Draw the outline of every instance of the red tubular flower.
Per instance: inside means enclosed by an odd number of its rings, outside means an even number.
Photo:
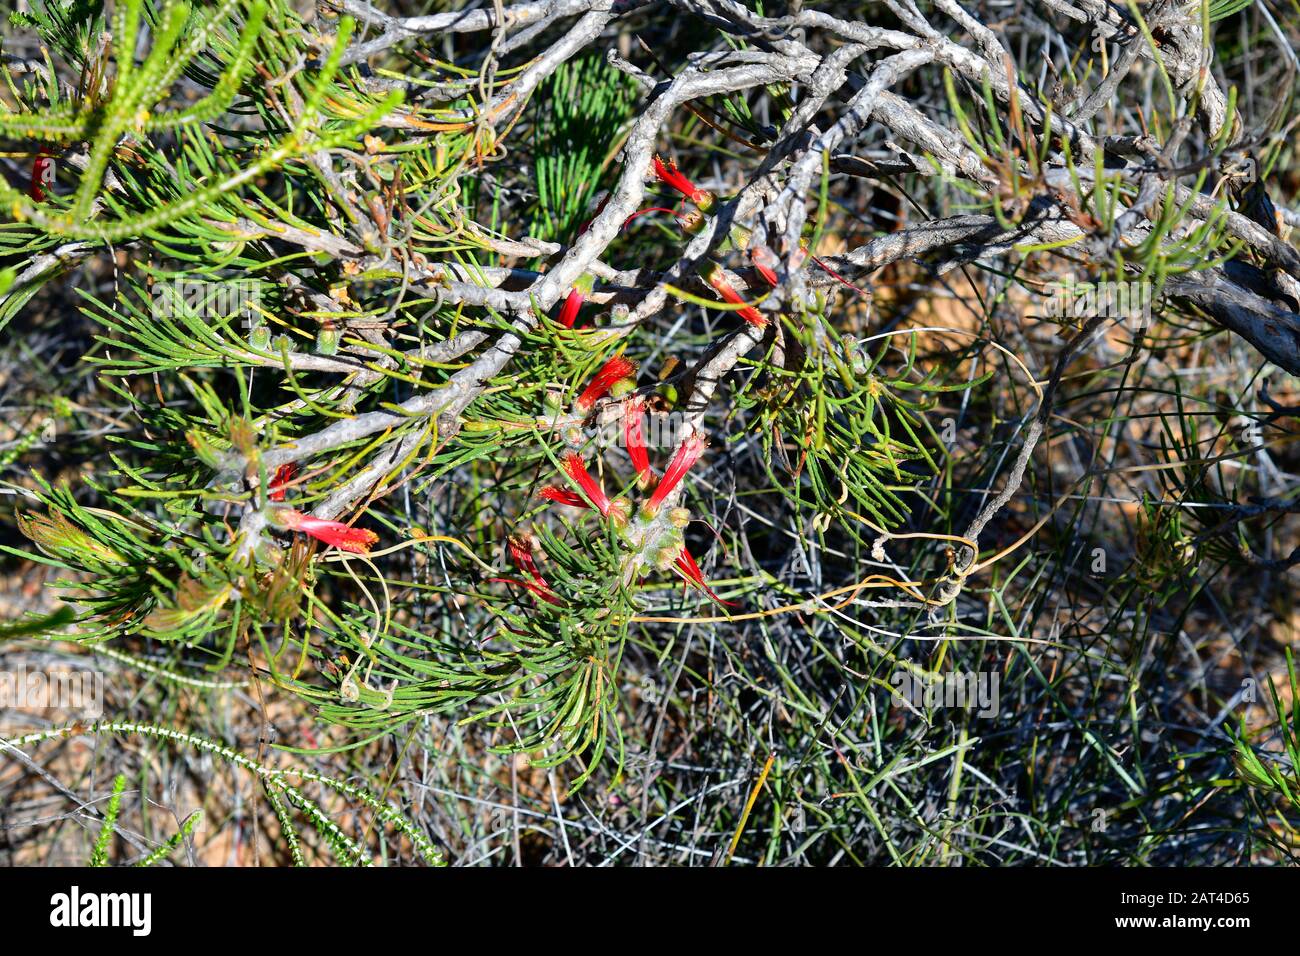
[[[299,469],[296,463],[289,463],[278,467],[269,485],[268,496],[271,501],[280,502],[285,499],[285,485],[297,475]]]
[[[355,553],[366,554],[379,539],[376,533],[367,529],[352,527],[344,523],[315,517],[296,510],[286,508],[276,511],[276,518],[279,525],[289,530],[299,531],[341,550]]]
[[[649,464],[648,452],[645,442],[643,428],[645,401],[643,397],[635,396],[626,403],[624,411],[624,431],[625,445],[642,486],[648,486],[655,476]]]
[[[42,202],[48,197],[44,186],[54,181],[54,161],[47,152],[41,149],[33,164],[29,190],[30,197],[37,202]]]
[[[705,440],[699,432],[693,432],[678,448],[653,494],[646,506],[647,511],[652,514],[658,511],[664,501],[702,454],[706,446]]]
[[[564,602],[544,584],[539,584],[515,578],[503,577],[496,577],[487,580],[494,582],[513,584],[524,588],[540,599],[550,604],[559,606]]]
[[[771,264],[772,255],[764,249],[754,248],[751,252],[751,260],[754,267],[768,284],[775,288],[778,284],[778,276]]]
[[[537,568],[533,554],[533,545],[530,535],[511,535],[508,539],[508,550],[514,563],[532,578],[532,582],[509,578],[495,578],[490,580],[515,584],[524,587],[540,599],[557,606],[563,603]]]
[[[537,568],[533,554],[533,544],[530,536],[522,535],[510,535],[507,541],[509,554],[513,562],[522,570],[530,574],[535,580],[542,581],[542,576]]]
[[[721,606],[736,607],[737,603],[720,599],[713,590],[709,588],[699,567],[687,549],[683,548],[674,568],[690,584],[705,592],[711,600]]]
[[[585,298],[582,292],[575,288],[569,292],[558,316],[558,322],[566,328],[572,328],[578,316]]]
[[[580,488],[591,504],[595,506],[602,516],[608,516],[613,506],[610,500],[594,477],[589,473],[580,455],[575,452],[569,452],[564,459],[564,471]]]
[[[699,188],[679,171],[674,161],[670,160],[665,162],[656,155],[653,160],[654,175],[666,185],[680,193],[702,211],[707,213],[712,207],[715,198],[711,192]]]
[[[577,409],[584,415],[619,382],[634,376],[637,367],[633,362],[622,356],[615,356],[604,364],[587,387],[579,396],[575,404]]]
[[[727,279],[720,268],[714,267],[705,276],[707,282],[727,302],[734,305],[745,305],[737,311],[741,318],[753,326],[761,328],[766,326],[768,320],[753,307],[745,304],[746,300],[737,292]]]
[[[574,492],[555,486],[547,486],[540,489],[539,496],[556,503],[573,507],[582,508],[588,507],[588,503],[579,495]]]

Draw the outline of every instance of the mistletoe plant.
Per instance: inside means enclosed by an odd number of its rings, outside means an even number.
[[[5,552],[46,566],[75,619],[61,635],[116,657],[261,681],[341,737],[319,753],[410,741],[431,725],[477,731],[482,748],[561,774],[569,796],[593,778],[618,787],[629,756],[719,735],[753,753],[793,727],[772,788],[829,819],[826,801],[853,794],[878,835],[877,788],[893,787],[910,827],[938,799],[891,770],[919,736],[886,753],[878,669],[897,666],[935,680],[961,656],[1013,663],[993,641],[1060,646],[1057,621],[1025,634],[1084,544],[1030,565],[1035,534],[1092,533],[1065,511],[1118,472],[1101,449],[1178,446],[1150,475],[1154,492],[1179,467],[1200,467],[1194,503],[1234,517],[1200,529],[1207,538],[1233,537],[1238,524],[1289,513],[1291,497],[1208,474],[1198,434],[1134,437],[1117,408],[1094,408],[1104,431],[1072,443],[1061,394],[1078,386],[1082,402],[1134,389],[1119,362],[1094,361],[1099,336],[1122,333],[1128,364],[1149,364],[1218,336],[1285,373],[1299,373],[1300,259],[1268,188],[1290,147],[1282,114],[1265,119],[1213,68],[1215,23],[1247,14],[1241,2],[1124,5],[1047,0],[1034,19],[988,25],[954,0],[865,4],[747,4],[726,0],[532,0],[399,16],[363,0],[32,0],[10,18],[0,62],[0,333],[18,344],[49,315],[76,341],[84,382],[55,382],[0,456],[17,536]],[[1142,286],[1172,317],[1165,327],[1039,309],[1059,280]],[[1130,534],[1152,595],[1183,588],[1190,563],[1164,561],[1185,520],[1135,496],[1161,534]],[[871,732],[872,783],[838,781],[821,804],[801,797],[804,775],[854,774],[844,740]],[[343,860],[361,859],[362,844],[325,827],[316,804],[257,761],[274,799],[304,810]],[[915,756],[907,772],[951,756],[954,804],[971,733]],[[391,807],[382,817],[428,860],[438,853]],[[1035,477],[1036,458],[1063,446],[1077,467]],[[645,674],[683,690],[675,706],[642,693]],[[1060,706],[1055,666],[1026,662]],[[763,711],[763,732],[717,729]],[[1054,29],[1042,63],[1016,57]],[[1111,110],[1131,89],[1145,82],[1141,108]],[[1019,611],[1003,598],[1012,581],[1028,592]],[[13,626],[51,630],[70,612]],[[157,722],[110,722],[164,738]],[[729,823],[739,841],[756,797]],[[178,729],[176,740],[208,750],[207,738]],[[1238,540],[1214,557],[1250,560]],[[335,792],[379,807],[369,789]],[[1114,663],[1089,649],[1078,667]]]

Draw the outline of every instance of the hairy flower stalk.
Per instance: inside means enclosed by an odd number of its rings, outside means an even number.
[[[379,539],[376,533],[367,529],[353,527],[344,523],[315,517],[290,508],[281,508],[274,511],[274,519],[279,526],[288,530],[302,532],[326,544],[348,552],[366,554]]]
[[[635,385],[636,364],[623,356],[615,356],[606,362],[579,396],[575,404],[576,409],[583,415],[587,414],[598,401],[617,389],[620,394],[614,396],[619,397]]]
[[[646,513],[652,515],[658,512],[667,498],[702,454],[706,446],[703,436],[698,432],[693,432],[678,448],[653,494],[645,506]]]
[[[645,398],[639,396],[635,396],[626,403],[624,410],[624,442],[637,475],[640,486],[645,489],[654,479],[654,473],[650,465],[643,429],[646,406]]]
[[[670,159],[666,162],[656,155],[653,160],[654,175],[664,184],[677,191],[703,212],[708,212],[712,209],[715,199],[713,193],[699,188],[688,178],[678,170],[675,162]]]

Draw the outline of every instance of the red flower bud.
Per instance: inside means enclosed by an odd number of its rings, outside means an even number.
[[[48,197],[44,187],[54,181],[55,169],[54,161],[47,152],[41,149],[33,164],[29,190],[29,194],[34,201],[42,202]]]
[[[315,517],[293,509],[283,508],[275,511],[275,520],[280,526],[289,530],[302,532],[327,544],[349,552],[366,554],[379,539],[378,535],[372,531],[361,528],[356,528],[340,522]]]
[[[771,264],[774,257],[768,250],[756,247],[750,250],[751,261],[754,267],[768,284],[774,287],[778,286],[778,276]]]
[[[585,298],[582,292],[575,288],[569,292],[558,315],[558,322],[566,328],[572,328],[579,314]]]

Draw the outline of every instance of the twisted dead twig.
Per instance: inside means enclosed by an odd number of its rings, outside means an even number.
[[[794,165],[777,200],[768,206],[763,217],[771,230],[781,230],[781,220],[785,219],[783,240],[785,249],[783,279],[790,284],[789,295],[797,302],[801,297],[803,282],[798,268],[805,256],[801,240],[804,225],[807,218],[807,195],[813,178],[820,170],[824,158],[848,138],[857,134],[868,122],[877,99],[885,89],[898,83],[903,76],[934,59],[934,54],[929,51],[919,50],[905,52],[886,58],[873,71],[869,80],[850,100],[844,113],[820,138],[808,148]]]
[[[495,7],[403,18],[386,13],[361,0],[329,0],[340,12],[354,17],[363,23],[380,27],[382,32],[379,37],[357,44],[344,54],[343,64],[361,63],[405,40],[423,36],[433,37],[449,34],[468,33],[500,29],[514,29],[543,24],[600,10],[615,12],[619,15],[651,5],[655,0],[540,0],[504,7],[499,17]]]

